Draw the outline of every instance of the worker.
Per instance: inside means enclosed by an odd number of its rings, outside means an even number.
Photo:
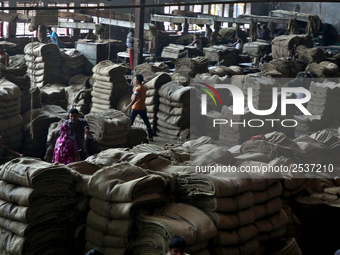
[[[61,127],[60,133],[60,137],[57,139],[54,150],[53,156],[52,163],[58,162],[65,165],[71,163],[78,161],[82,161],[79,155],[77,147],[76,140],[70,136],[70,127],[66,124],[64,123]]]
[[[127,49],[129,53],[130,64],[132,69],[133,69],[133,64],[134,48],[134,31],[132,28],[127,35],[126,42]]]
[[[96,35],[94,34],[92,29],[90,29],[88,34],[86,35],[85,39],[94,39],[95,40],[96,39]]]
[[[200,50],[202,50],[202,41],[200,40],[200,36],[197,34],[194,35],[194,41],[188,46],[194,46]]]
[[[210,25],[206,25],[205,37],[207,38],[210,43],[211,38],[212,30],[210,27]]]
[[[217,33],[219,32],[215,30],[215,31],[211,33],[210,45],[215,45],[218,40],[223,38],[222,37],[219,33]]]
[[[183,237],[176,236],[172,238],[169,243],[169,253],[168,251],[167,255],[185,255],[186,245],[187,247],[186,242]]]
[[[0,63],[6,66],[9,66],[9,55],[4,51],[4,47],[1,43],[0,45]]]
[[[70,128],[71,133],[71,137],[76,140],[78,151],[80,155],[81,160],[85,160],[87,156],[86,154],[85,145],[85,133],[86,133],[88,137],[92,137],[91,133],[89,129],[89,126],[86,120],[82,118],[79,118],[79,113],[77,109],[73,108],[69,110],[69,120],[65,121],[64,124],[67,124]]]
[[[126,108],[124,111],[126,113],[128,109],[132,106],[132,111],[130,117],[131,124],[132,126],[137,115],[141,115],[140,116],[143,120],[147,128],[148,135],[149,139],[149,141],[153,141],[153,134],[149,120],[147,114],[145,101],[147,88],[144,84],[145,84],[143,76],[141,74],[137,74],[136,77],[136,83],[137,87],[134,92],[134,98]]]
[[[264,24],[264,26],[263,24],[261,28],[262,30],[261,29],[260,39],[262,39],[268,41],[270,37],[270,31],[268,27],[266,27],[268,26]]]
[[[236,48],[239,52],[241,52],[243,47],[243,41],[240,37],[238,33],[237,35],[236,33],[235,38],[236,39],[235,44],[234,42],[231,46]]]
[[[54,32],[50,26],[47,30],[47,31],[50,35],[50,41],[55,44],[59,47],[61,47],[61,42],[58,35],[55,31]]]
[[[3,139],[1,135],[0,136],[0,164],[3,164],[13,159],[15,155],[16,156],[23,157],[23,154],[16,152],[10,149],[4,145],[3,144]]]

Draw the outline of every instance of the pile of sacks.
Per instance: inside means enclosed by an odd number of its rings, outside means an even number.
[[[273,60],[268,63],[263,64],[260,68],[261,72],[265,75],[267,75],[274,78],[283,78],[290,77],[295,78],[298,72],[302,71],[303,70],[302,65],[301,65],[293,60],[289,57],[283,57],[285,58],[281,58],[275,59]]]
[[[85,115],[89,113],[91,109],[92,104],[91,100],[92,96],[91,97],[92,88],[88,88],[89,86],[88,82],[90,77],[79,74],[74,76],[69,80],[69,86],[65,88],[66,95],[68,102],[68,109],[75,108],[80,112]]]
[[[310,35],[283,35],[281,36],[275,37],[272,42],[272,51],[273,59],[275,59],[285,57],[291,57],[295,46],[303,45],[307,47],[307,48],[311,48],[313,47],[313,43],[312,38]]]
[[[221,125],[220,126],[219,141],[221,145],[228,146],[232,146],[236,145],[241,144],[249,139],[253,136],[260,134],[266,133],[272,130],[271,123],[266,122],[264,117],[258,116],[250,112],[248,108],[244,108],[244,115],[233,115],[233,105],[228,107],[224,105],[221,112],[221,119],[227,119],[228,123]],[[253,119],[260,119],[264,121],[264,125],[261,127],[252,127],[248,126],[248,121]]]
[[[253,254],[259,247],[259,243],[257,239],[258,230],[254,224],[255,218],[255,213],[252,208],[254,201],[253,195],[250,191],[252,184],[252,179],[246,175],[242,175],[228,174],[228,178],[225,174],[218,172],[207,174],[179,175],[177,178],[179,200],[193,205],[204,211],[212,220],[217,229],[217,234],[213,240],[213,248],[215,253],[220,255],[225,254]]]
[[[22,128],[23,120],[21,114],[21,107],[20,100],[21,92],[19,87],[4,78],[0,79],[0,133],[3,139],[3,144],[9,148],[15,150],[21,147],[23,135],[22,132]]]
[[[323,129],[325,127],[325,123],[323,121],[321,117],[321,115],[314,115],[310,116],[302,115],[295,115],[294,118],[296,121],[297,122],[297,126],[295,127],[295,131],[296,137],[300,137],[298,136],[306,134],[310,131],[315,131]]]
[[[66,120],[67,116],[67,112],[59,106],[53,105],[47,105],[42,108],[36,109],[26,112],[23,116],[24,130],[23,128],[24,136],[22,147],[23,154],[32,157],[43,158],[45,154],[46,150],[46,146],[48,131],[51,123],[57,122],[61,120]]]
[[[93,174],[87,185],[89,195],[91,196],[90,205],[91,209],[87,217],[86,226],[86,241],[85,252],[94,249],[110,254],[124,255],[130,243],[131,238],[134,233],[132,231],[137,212],[140,208],[144,208],[148,206],[155,206],[154,203],[164,201],[166,197],[167,185],[165,179],[160,176],[151,174],[148,175],[144,170],[129,163],[119,163],[102,169]]]
[[[66,96],[65,89],[65,85],[61,84],[51,84],[53,85],[48,84],[41,88],[40,87],[41,97],[41,101],[43,105],[57,105],[66,110],[67,110],[68,101]]]
[[[305,70],[306,73],[310,73],[314,76],[313,77],[321,78],[328,77],[339,77],[339,66],[334,63],[327,61],[323,61],[319,63],[309,63]]]
[[[296,60],[306,65],[307,65],[314,62],[315,63],[319,63],[325,60],[325,55],[324,51],[320,48],[307,48],[306,46],[302,45],[301,45],[296,48],[297,59],[296,57]]]
[[[262,174],[251,174],[252,178],[251,192],[252,192],[254,200],[254,204],[252,208],[255,215],[255,219],[254,224],[258,232],[257,239],[261,245],[273,241],[282,237],[286,234],[286,225],[288,222],[288,218],[285,212],[282,208],[282,202],[280,196],[282,193],[282,187],[280,183],[280,178],[278,178],[279,174],[272,176],[265,176]],[[249,162],[248,164],[252,166],[257,165],[262,167],[265,166],[269,166],[269,164],[257,162]]]
[[[35,86],[41,87],[47,84],[54,84],[58,83],[63,84],[64,80],[63,74],[61,68],[61,55],[58,46],[55,44],[46,44],[38,42],[33,42],[26,45],[24,49],[25,57],[27,68],[27,73],[34,85]]]
[[[157,114],[157,134],[161,136],[173,139],[177,139],[181,136],[184,140],[189,134],[188,130],[190,126],[190,87],[184,87],[180,85],[176,82],[168,82],[160,87],[158,93],[160,97],[159,99],[160,101],[159,110]]]
[[[184,238],[186,242],[186,252],[193,255],[204,254],[210,254],[206,247],[208,246],[209,240],[216,236],[217,231],[211,219],[206,214],[196,207],[187,204],[179,203],[173,203],[162,208],[153,214],[147,213],[146,209],[137,216],[137,226],[138,230],[136,239],[132,241],[131,245],[134,254],[166,254],[169,248],[168,245],[170,239],[175,236],[180,236]]]
[[[156,130],[157,124],[157,114],[159,110],[159,103],[160,105],[158,91],[161,86],[171,81],[171,77],[169,74],[163,73],[157,76],[145,84],[146,88],[147,86],[145,105],[146,103],[147,111],[147,115],[149,119],[153,133],[156,133],[157,129]],[[134,122],[134,126],[139,127],[146,129],[144,122],[140,116],[138,115],[135,120]],[[134,95],[131,96],[134,97]]]
[[[130,91],[130,89],[125,76],[127,70],[126,67],[120,65],[114,64],[110,60],[102,61],[93,67],[93,78],[95,81],[92,92],[91,91],[92,99],[92,104],[91,113],[96,113],[104,111],[113,108],[115,108],[121,96],[125,94]]]
[[[93,139],[89,140],[88,148],[91,155],[98,153],[103,150],[110,148],[125,147],[127,143],[127,135],[131,128],[131,123],[128,117],[123,113],[117,110],[113,109],[109,109],[100,113],[91,113],[86,115],[85,118],[89,125],[89,127],[93,137]]]
[[[217,75],[221,77],[230,76],[239,75],[243,75],[244,72],[242,68],[238,66],[228,66],[230,67],[224,66],[217,66],[209,70],[209,73],[213,75]]]
[[[68,80],[73,76],[80,73],[83,73],[85,65],[86,60],[84,55],[78,51],[74,49],[60,49],[62,64],[61,68],[64,75],[64,80]]]
[[[82,178],[62,165],[53,165],[39,160],[27,158],[15,159],[3,165],[0,171],[0,254],[14,254],[18,255],[23,254],[31,255],[36,254],[51,254],[57,252],[68,254],[72,253],[74,225],[75,219],[74,215],[77,197],[75,189],[75,184]]]
[[[191,60],[193,68],[193,76],[197,76],[195,75],[205,73],[209,72],[208,67],[209,63],[210,63],[208,59],[206,57],[202,57],[198,56],[199,57],[192,58]]]
[[[339,83],[330,82],[326,82],[322,83],[318,82],[312,82],[310,87],[311,97],[310,101],[308,102],[307,109],[312,115],[320,115],[326,125],[326,123],[330,123],[336,120],[340,117],[340,112],[333,109],[339,109],[340,103],[338,99],[340,95],[340,88]]]

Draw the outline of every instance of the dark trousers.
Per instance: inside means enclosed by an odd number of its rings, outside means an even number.
[[[151,126],[149,120],[147,116],[147,111],[145,110],[132,110],[130,117],[131,124],[132,126],[137,115],[141,115],[140,116],[143,120],[147,128],[147,130],[149,138],[153,138],[153,134],[151,128]]]

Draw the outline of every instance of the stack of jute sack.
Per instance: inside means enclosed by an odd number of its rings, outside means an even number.
[[[147,115],[149,119],[153,132],[156,133],[157,121],[157,114],[159,110],[159,103],[160,105],[158,91],[161,86],[171,81],[171,77],[169,74],[163,73],[157,76],[145,84],[146,88],[147,86],[145,105],[146,103],[147,111]],[[144,122],[139,115],[135,118],[134,126],[139,127],[146,128]],[[134,95],[131,96],[134,97]]]
[[[204,211],[212,220],[217,229],[217,234],[213,239],[214,244],[212,248],[216,254],[253,254],[259,248],[259,244],[256,238],[258,231],[254,225],[255,214],[252,208],[254,201],[253,195],[250,191],[252,184],[252,179],[246,174],[234,174],[230,173],[226,174],[219,171],[208,174],[179,175],[176,179],[178,186],[178,196],[180,201],[194,205]]]
[[[238,56],[238,50],[233,47],[228,47],[221,45],[216,45],[207,48],[203,48],[203,51],[207,59],[212,62],[218,62],[223,61],[224,66],[225,65],[230,65],[234,64],[237,60]]]
[[[322,129],[325,125],[325,123],[323,123],[321,115],[314,115],[310,116],[302,115],[294,115],[294,119],[297,121],[297,125],[295,128],[295,133],[297,137],[306,134],[311,131],[316,131]]]
[[[68,101],[68,105],[67,107],[68,109],[75,108],[84,115],[89,113],[92,105],[91,100],[92,96],[91,95],[92,88],[88,88],[85,86],[81,84],[77,85],[78,84],[69,84],[71,85],[66,88],[65,87],[66,96]]]
[[[228,123],[224,123],[220,125],[219,130],[220,130],[219,137],[219,144],[226,146],[232,146],[236,145],[241,144],[249,139],[253,136],[263,133],[267,128],[265,126],[261,127],[250,127],[246,124],[252,119],[255,119],[255,115],[250,112],[248,108],[245,108],[245,115],[234,115],[233,113],[234,105],[228,107],[223,105],[221,113],[221,119],[224,119],[228,121]],[[260,119],[259,116],[256,116],[257,119]],[[267,123],[264,124],[268,125]]]
[[[75,184],[78,180],[79,175],[77,175],[68,168],[62,165],[53,165],[39,160],[27,158],[15,159],[3,165],[0,170],[0,254],[51,254],[57,252],[64,254],[68,254],[72,253],[72,244],[75,218],[74,215],[77,197],[75,189]]]
[[[48,84],[41,88],[40,87],[41,96],[41,100],[43,105],[57,105],[66,110],[67,110],[67,106],[68,102],[65,91],[66,86],[62,84]]]
[[[140,207],[145,208],[157,202],[163,201],[167,193],[167,183],[163,177],[156,175],[147,175],[144,170],[129,163],[120,163],[109,167],[105,167],[93,174],[87,185],[89,194],[91,196],[90,205],[91,209],[87,217],[86,240],[85,252],[94,249],[110,254],[124,255],[126,251],[133,233],[132,230],[134,223],[136,214]]]
[[[186,252],[190,254],[210,254],[206,247],[208,246],[209,240],[216,236],[217,231],[211,219],[201,210],[191,205],[180,203],[172,203],[161,208],[156,212],[152,214],[149,213],[145,210],[137,215],[137,227],[138,229],[136,238],[131,243],[133,254],[166,254],[168,250],[168,244],[170,239],[175,236],[180,236],[184,238],[186,242]]]
[[[160,97],[159,100],[160,100],[159,111],[157,114],[157,133],[158,135],[174,139],[177,139],[185,129],[189,129],[190,117],[190,87],[184,87],[180,85],[176,82],[168,82],[160,87],[158,93]],[[183,132],[184,136],[186,136]]]
[[[35,86],[41,87],[49,83],[50,84],[60,83],[63,84],[63,75],[61,69],[61,55],[59,49],[57,45],[52,43],[47,44],[36,42],[26,44],[24,49],[24,53],[26,54],[25,58],[27,66],[27,73],[30,78]]]
[[[273,60],[268,63],[263,64],[260,68],[260,69],[264,75],[270,76],[274,78],[281,78],[290,77],[295,78],[298,72],[303,71],[303,66],[292,59],[292,58],[288,57],[284,57],[282,58],[278,58]]]
[[[312,37],[308,35],[283,35],[273,39],[272,44],[272,49],[273,59],[275,59],[283,57],[291,57],[295,46],[303,45],[309,48],[313,48],[313,44]]]
[[[261,173],[253,173],[249,175],[251,175],[253,180],[251,190],[253,194],[254,200],[254,205],[252,208],[255,214],[255,221],[254,223],[258,231],[257,240],[261,243],[280,238],[284,236],[286,232],[286,225],[288,222],[288,218],[286,214],[282,209],[282,202],[280,197],[282,190],[280,182],[280,177],[283,177],[279,174],[267,173],[266,175]],[[262,163],[258,164],[262,169],[265,167],[269,167],[269,164]],[[249,162],[249,165],[255,165],[254,162]]]
[[[195,75],[205,73],[209,72],[208,67],[209,63],[210,63],[208,59],[206,57],[202,57],[198,56],[199,57],[192,58],[191,60],[193,68],[193,76],[197,76]]]
[[[130,89],[125,77],[126,71],[127,71],[126,67],[120,65],[114,64],[110,60],[102,61],[93,67],[93,78],[95,81],[92,92],[91,91],[92,99],[92,104],[91,113],[96,113],[104,111],[113,108],[115,108],[121,96],[127,93]]]
[[[310,101],[308,102],[307,109],[312,115],[321,115],[321,117],[325,123],[329,123],[339,118],[339,112],[333,109],[339,109],[340,103],[338,99],[340,94],[340,87],[339,83],[329,82],[319,83],[321,82],[312,82],[310,87],[311,97]]]
[[[103,150],[110,148],[121,147],[125,147],[127,142],[126,136],[131,128],[131,124],[129,119],[126,115],[119,111],[114,109],[110,109],[99,113],[91,113],[86,115],[85,118],[88,123],[93,136],[93,140],[89,140],[88,149],[89,147],[90,154],[95,154]]]
[[[21,92],[19,87],[4,78],[3,77],[0,81],[0,133],[3,139],[3,144],[11,149],[16,150],[21,147],[23,135],[22,130],[22,126],[23,120],[21,114],[21,105],[20,100]]]
[[[61,120],[66,120],[67,116],[67,112],[59,106],[53,105],[47,105],[42,108],[36,109],[26,112],[23,116],[23,120],[24,126],[23,130],[24,134],[22,149],[23,154],[32,157],[43,158],[45,154],[46,150],[46,146],[48,131],[51,123],[57,122]]]
[[[60,49],[62,63],[61,68],[63,72],[64,76],[64,80],[68,80],[73,76],[80,73],[83,73],[85,65],[86,60],[84,55],[78,51],[74,49]]]

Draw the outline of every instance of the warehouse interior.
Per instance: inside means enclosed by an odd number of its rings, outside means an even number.
[[[263,255],[340,254],[339,236],[336,230],[340,225],[340,26],[338,1],[306,1],[292,2],[247,0],[241,3],[230,0],[218,1],[116,0],[11,0],[0,2],[0,255],[175,255]]]

